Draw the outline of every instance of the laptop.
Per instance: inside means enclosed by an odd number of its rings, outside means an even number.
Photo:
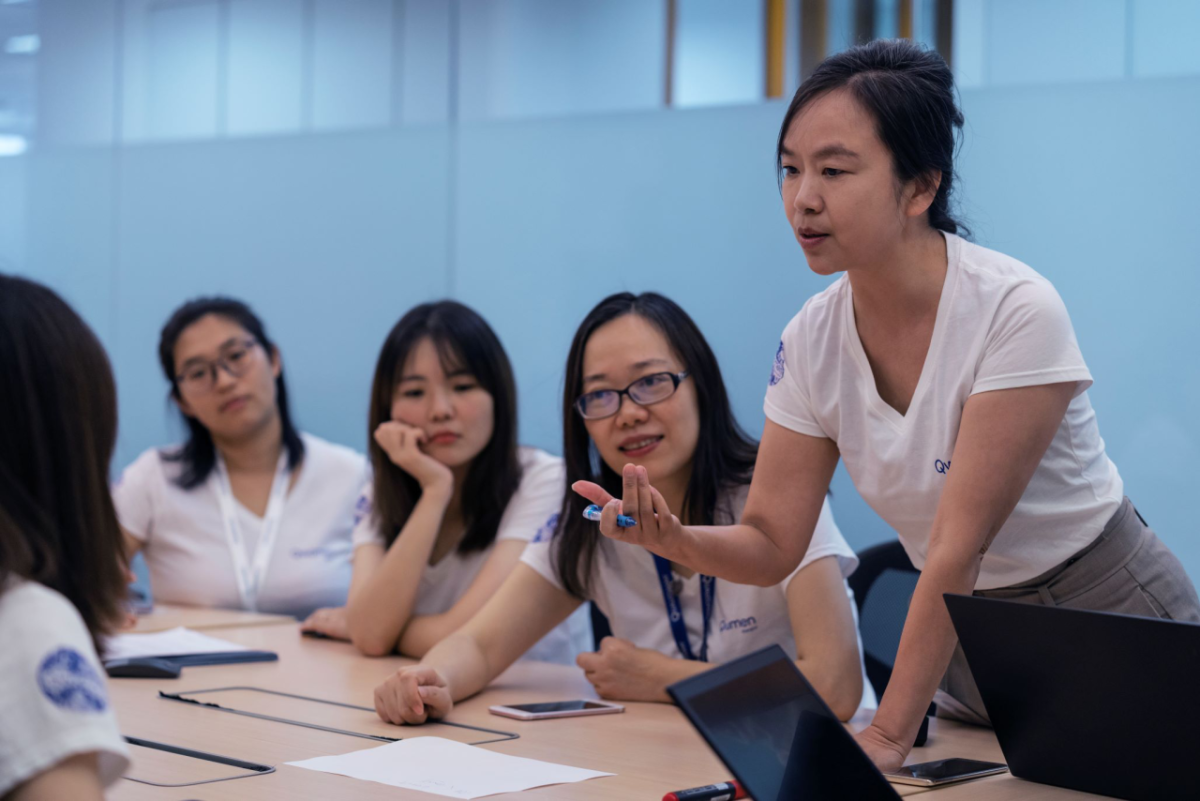
[[[1200,798],[1200,782],[1194,766],[1200,750],[1200,624],[947,594],[945,599],[964,652],[1012,774],[1026,780],[1135,801],[1165,801]]]
[[[779,645],[773,645],[668,687],[667,691],[754,801],[832,800],[895,801],[900,798]]]

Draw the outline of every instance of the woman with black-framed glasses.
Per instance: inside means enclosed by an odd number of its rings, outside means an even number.
[[[292,421],[280,352],[253,311],[241,301],[219,297],[193,300],[177,309],[162,330],[159,349],[161,366],[170,385],[170,397],[183,416],[190,436],[180,447],[147,450],[127,468],[112,493],[130,556],[143,552],[157,602],[254,610],[303,616],[318,607],[343,604],[350,582],[351,535],[359,490],[369,473],[365,459],[355,451],[298,431]]]
[[[563,505],[524,552],[521,562],[492,598],[465,626],[430,650],[418,666],[401,669],[376,690],[376,708],[383,720],[414,723],[446,715],[454,702],[479,691],[533,643],[585,601],[591,600],[608,616],[615,636],[604,639],[598,652],[582,654],[577,661],[600,695],[615,700],[668,702],[667,685],[777,641],[791,650],[831,707],[845,719],[874,698],[864,683],[852,603],[844,579],[858,563],[826,509],[806,559],[784,582],[765,588],[736,585],[680,569],[639,547],[603,539],[596,524],[584,518],[579,496],[564,489]],[[646,470],[690,520],[706,524],[737,520],[747,492],[757,448],[734,421],[717,360],[694,322],[679,306],[659,294],[620,294],[607,298],[591,311],[576,333],[567,362],[564,402],[564,455],[568,484],[585,479],[619,490],[622,466],[631,462]]]

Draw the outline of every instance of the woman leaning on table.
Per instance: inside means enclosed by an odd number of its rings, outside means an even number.
[[[656,491],[627,466],[620,503],[594,485],[576,484],[577,492],[606,504],[600,530],[609,537],[637,544],[708,575],[761,585],[775,583],[804,556],[837,460],[843,459],[859,493],[896,531],[921,575],[907,617],[892,677],[873,722],[857,739],[882,770],[896,770],[908,754],[925,711],[940,685],[939,709],[986,725],[987,718],[942,599],[942,593],[967,593],[1138,615],[1200,621],[1200,601],[1179,562],[1148,528],[1123,493],[1122,479],[1105,452],[1086,390],[1092,382],[1063,303],[1049,281],[1014,259],[961,239],[947,207],[953,183],[956,130],[962,127],[951,72],[941,57],[907,41],[879,41],[829,57],[799,89],[783,120],[777,152],[785,214],[813,272],[844,275],[806,303],[784,331],[765,399],[766,422],[751,489],[739,526],[683,527]],[[614,520],[620,507],[641,525],[618,529]]]

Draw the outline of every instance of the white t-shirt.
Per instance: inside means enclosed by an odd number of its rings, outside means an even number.
[[[736,584],[718,578],[715,583],[715,600],[708,639],[708,662],[721,664],[777,642],[790,656],[797,653],[786,593],[791,581],[806,566],[823,557],[834,556],[844,577],[848,577],[857,567],[859,561],[837,527],[827,502],[822,508],[810,545],[800,564],[783,582],[770,587]],[[653,556],[640,546],[602,538],[590,583],[590,598],[608,618],[614,636],[674,658],[684,658],[672,631]],[[556,571],[556,518],[526,550],[521,560],[558,589],[565,589]],[[700,575],[695,574],[683,580],[680,605],[693,653],[698,653],[702,639],[703,616]],[[738,522],[748,493],[749,485],[743,485],[719,500],[714,525],[729,525]],[[864,706],[874,708],[875,697],[864,674]],[[847,584],[846,593],[853,597]]]
[[[518,488],[504,511],[493,544],[506,540],[531,541],[545,522],[561,508],[565,483],[565,474],[562,460],[536,448],[520,447],[517,454],[523,474]],[[456,550],[442,558],[437,564],[425,566],[420,580],[413,615],[434,615],[446,612],[463,596],[493,551],[490,547],[464,554]],[[591,648],[591,625],[586,610],[580,610],[557,627],[525,654],[526,658],[572,665],[577,653]],[[366,544],[385,545],[373,513],[373,487],[369,482],[363,489],[358,502],[353,538],[354,548]]]
[[[109,702],[106,681],[89,634],[77,610],[62,595],[38,583],[11,578],[0,591],[0,694],[0,797],[70,757],[86,753],[97,753],[100,778],[106,788],[117,780],[129,766],[129,755]]]
[[[1094,540],[1123,500],[1123,483],[1113,463],[1108,459],[1086,391],[1092,382],[1065,307],[1053,286],[1024,263],[947,234],[948,267],[925,365],[907,413],[903,416],[881,399],[855,324],[851,284],[845,275],[808,301],[784,331],[766,395],[765,413],[773,422],[799,433],[833,440],[860,495],[896,531],[915,567],[924,567],[931,529],[955,446],[964,405],[977,392],[1076,381],[1075,395],[1053,440],[1015,508],[984,557],[976,588],[989,589],[1025,582],[1054,567]]]
[[[174,482],[182,465],[164,459],[160,451],[151,448],[129,466],[112,492],[120,525],[141,542],[155,599],[164,603],[227,608],[242,608],[218,496],[216,469],[203,484],[187,491]],[[350,582],[351,535],[355,501],[370,472],[366,459],[355,451],[308,434],[301,434],[306,449],[296,480],[285,500],[276,541],[257,600],[257,611],[305,616],[317,607],[344,605]],[[246,541],[247,561],[252,562],[263,520],[234,499],[233,506]]]

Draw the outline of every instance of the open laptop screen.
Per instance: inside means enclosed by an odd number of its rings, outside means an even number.
[[[835,798],[890,799],[899,798],[781,648],[774,645],[669,687],[669,692],[716,753],[756,801]]]

